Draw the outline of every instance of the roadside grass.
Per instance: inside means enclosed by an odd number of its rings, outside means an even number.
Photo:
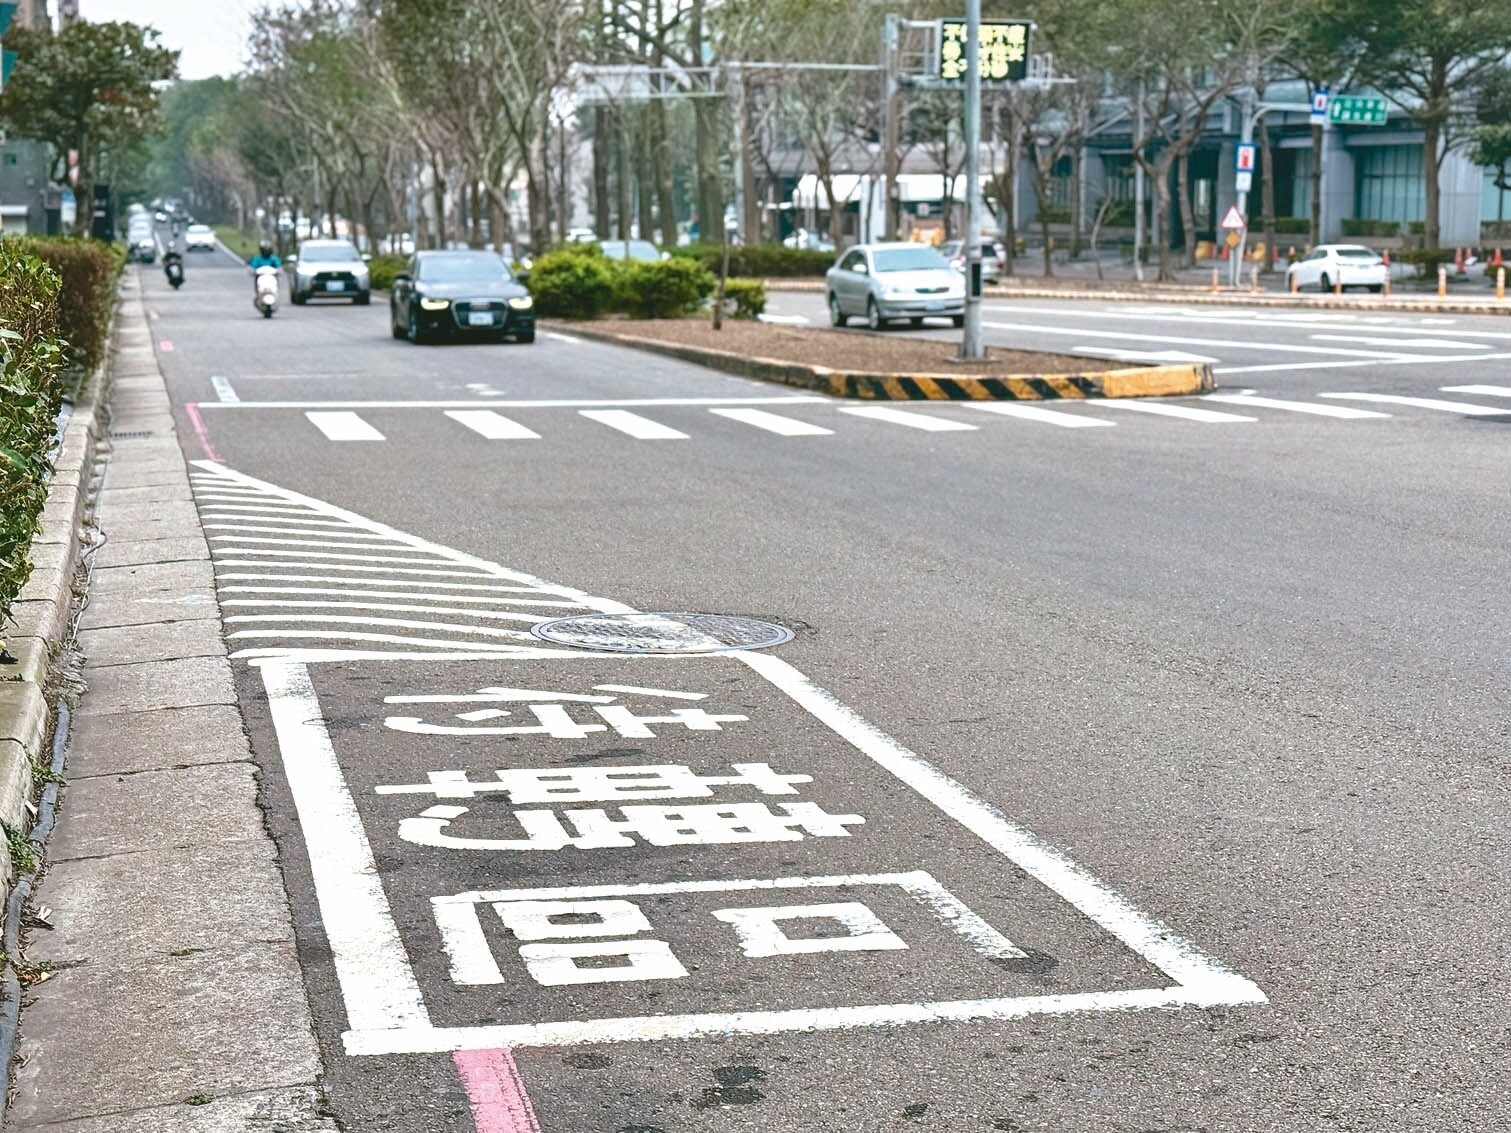
[[[256,234],[248,233],[233,226],[221,225],[213,228],[220,241],[242,260],[249,260],[258,250],[259,238]]]

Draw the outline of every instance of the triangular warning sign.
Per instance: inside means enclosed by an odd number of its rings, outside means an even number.
[[[1228,209],[1221,222],[1220,228],[1224,230],[1241,230],[1247,227],[1245,219],[1238,209],[1236,203]]]

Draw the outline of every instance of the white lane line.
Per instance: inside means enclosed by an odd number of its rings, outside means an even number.
[[[267,533],[300,537],[301,542],[293,545],[325,546],[327,540],[367,540],[372,538],[369,532],[353,531],[348,528],[311,530],[301,526],[291,526],[237,522],[205,523],[203,530],[210,531]],[[277,543],[279,540],[262,540],[250,535],[221,537],[220,541],[262,542]],[[392,542],[380,545],[387,546],[403,546]],[[374,546],[370,543],[354,545]]]
[[[1116,409],[1177,418],[1204,423],[1232,423],[1255,422],[1257,418],[1235,414],[1191,407],[1138,400],[1109,398],[1097,401],[1098,408]]]
[[[220,535],[210,537],[209,542],[213,544],[227,543],[250,544],[254,546],[281,546],[338,550],[354,549],[361,550],[404,550],[405,546],[394,541],[333,543],[327,541],[331,536],[321,533],[296,532],[320,537],[311,539],[291,539],[269,538],[263,535],[253,536]],[[355,532],[341,537],[352,539],[363,538],[367,533]],[[215,548],[242,553],[247,549],[237,547]],[[363,558],[358,555],[358,562]]]
[[[648,408],[662,406],[695,407],[726,405],[790,405],[827,403],[827,397],[800,395],[794,396],[714,397],[704,398],[566,399],[499,401],[495,400],[379,401],[261,401],[228,403],[214,402],[200,403],[200,409],[291,409],[314,410],[404,409],[535,408]]]
[[[458,578],[486,578],[491,577],[480,572],[430,569],[349,565],[345,562],[320,562],[312,563],[292,561],[242,560],[221,557],[213,564],[217,572],[229,567],[290,570],[333,570],[398,575],[432,576]],[[329,578],[333,581],[345,581],[339,576],[292,576],[219,573],[217,579],[276,578],[282,577],[299,578]],[[383,578],[383,584],[400,584],[402,580]],[[426,582],[422,585],[456,585]],[[415,558],[414,562],[427,562],[432,560]],[[467,589],[490,589],[468,585]],[[345,556],[349,561],[353,556]]]
[[[1211,364],[1220,361],[1216,357],[1176,350],[1158,351],[1154,350],[1144,351],[1127,349],[1095,347],[1082,344],[1070,347],[1072,353],[1109,358],[1115,360],[1137,362],[1171,363],[1190,362]]]
[[[534,614],[504,611],[438,607],[400,603],[292,600],[285,598],[269,599],[223,599],[220,604],[224,607],[276,609],[327,609],[378,610],[408,613],[428,613],[458,615],[487,619],[536,623],[556,615],[554,611],[545,611]]]
[[[834,431],[817,425],[771,413],[760,409],[715,408],[708,412],[783,436],[805,436],[832,435]]]
[[[1472,384],[1469,385],[1447,386],[1440,387],[1441,391],[1485,396],[1502,397],[1511,397],[1511,386]]]
[[[534,594],[540,592],[531,587],[495,586],[482,583],[458,583],[390,578],[351,577],[344,575],[308,575],[222,572],[217,577],[217,581],[259,581],[304,583],[317,582],[340,583],[369,586],[422,588],[428,590],[455,590],[492,595],[499,594]],[[580,607],[584,603],[541,599],[538,604]],[[328,569],[322,566],[303,564],[293,564],[301,569]],[[370,568],[336,567],[330,569],[353,570]],[[456,572],[405,572],[404,573],[443,573],[455,575]],[[498,599],[502,601],[525,601],[522,599]],[[450,600],[474,600],[459,597]],[[269,564],[255,564],[264,567]]]
[[[204,520],[222,521],[224,527],[215,529],[263,529],[253,526],[253,521],[261,521],[278,525],[275,529],[291,533],[297,528],[301,534],[312,535],[324,533],[321,531],[307,531],[301,529],[308,528],[326,529],[331,533],[349,530],[349,525],[336,521],[301,518],[298,512],[278,512],[259,514],[248,514],[238,511],[206,509],[200,517]],[[212,529],[207,522],[206,529]]]
[[[543,337],[556,341],[569,344],[580,344],[583,340],[577,337],[557,332],[543,331],[541,333]]]
[[[226,635],[228,639],[286,639],[372,642],[403,645],[454,652],[465,650],[472,654],[537,655],[548,652],[502,643],[426,638],[403,635],[342,631],[272,629],[268,630],[237,630]],[[229,656],[235,660],[252,655],[282,657],[288,652],[285,648],[268,650],[237,650]],[[350,649],[327,651],[338,655],[340,659],[350,657]],[[369,656],[379,659],[389,659],[392,654],[375,652]],[[339,658],[326,655],[327,660]]]
[[[386,556],[382,555],[361,555],[232,546],[211,548],[214,553],[228,557],[235,556],[264,556],[287,557],[288,561],[275,560],[263,565],[298,566],[298,559],[337,560],[333,562],[314,563],[323,569],[364,569],[359,567],[345,567],[343,563],[402,564],[434,564],[436,560],[432,558]],[[438,572],[429,572],[461,577],[489,577],[482,572],[449,570]],[[365,569],[382,569],[375,567],[370,567]]]
[[[962,402],[966,407],[986,412],[1070,428],[1101,427],[1114,427],[1115,422],[1031,406],[1002,402]]]
[[[1121,305],[1099,309],[1089,308],[1070,311],[1060,308],[1016,305],[1010,306],[988,305],[982,308],[987,314],[1022,315],[1028,314],[1058,317],[1084,317],[1107,321],[1166,322],[1251,328],[1259,326],[1305,330],[1366,330],[1374,334],[1420,335],[1424,329],[1455,325],[1456,319],[1417,318],[1392,322],[1388,316],[1326,311],[1275,314],[1258,308],[1246,308],[1227,313],[1214,308],[1152,307],[1141,305]],[[1475,338],[1511,339],[1511,332],[1478,330],[1457,326],[1463,335]]]
[[[1505,416],[1511,413],[1511,409],[1436,399],[1395,395],[1348,392],[1319,393],[1319,397],[1399,405],[1430,410],[1461,414],[1468,416]]]
[[[330,440],[340,442],[381,441],[386,439],[384,435],[354,412],[305,412],[306,418]]]
[[[840,412],[865,418],[932,432],[978,430],[979,426],[946,418],[880,406],[869,407],[842,407]]]
[[[635,686],[604,684],[592,686],[598,691],[636,695],[646,695],[654,697],[695,701],[706,699],[708,694],[704,693],[693,693]]]
[[[230,382],[226,377],[219,375],[212,375],[210,381],[219,401],[223,403],[238,403],[240,399]]]
[[[640,415],[622,410],[581,410],[580,415],[637,439],[651,440],[689,439],[687,435]]]
[[[286,776],[310,855],[310,865],[325,934],[332,953],[350,1027],[355,1028],[430,1027],[430,1020],[380,879],[373,854],[335,754],[307,669],[298,663],[268,661],[259,666]]]
[[[1285,363],[1232,367],[1219,367],[1214,369],[1214,374],[1223,375],[1342,368],[1354,368],[1364,364],[1358,361],[1329,361],[1305,363]],[[1369,366],[1407,365],[1431,362],[1437,365],[1458,362],[1472,362],[1477,363],[1511,358],[1511,351],[1501,353],[1430,356],[1412,355],[1368,361]]]
[[[1268,408],[1340,419],[1387,419],[1392,415],[1376,411],[1357,409],[1347,407],[1283,400],[1237,393],[1204,395],[1204,399],[1223,403],[1256,408]]]
[[[452,631],[463,636],[474,635],[513,639],[531,642],[539,640],[526,631],[499,629],[452,623],[393,618],[334,615],[294,614],[288,615],[277,614],[273,615],[232,615],[224,619],[226,623],[256,623],[354,625],[445,631]]]
[[[539,434],[492,410],[449,410],[445,415],[487,439],[514,440],[541,439]]]
[[[1396,359],[1405,356],[1401,351],[1387,352],[1297,345],[1265,341],[1258,337],[1240,340],[1198,338],[1169,335],[1156,335],[1117,331],[1100,331],[1074,327],[1057,327],[1040,324],[983,321],[985,327],[1038,334],[1084,337],[1164,344],[1214,347],[1272,352],[1341,356],[1363,359]],[[1428,356],[1417,356],[1415,360],[1428,360]]]
[[[1430,348],[1465,350],[1493,350],[1493,345],[1488,343],[1466,342],[1432,338],[1395,339],[1378,337],[1329,334],[1314,334],[1309,335],[1312,340],[1371,345],[1379,345],[1421,348]]]
[[[348,598],[389,598],[412,602],[471,603],[484,606],[546,607],[541,616],[553,614],[563,609],[582,609],[581,604],[561,601],[522,599],[462,594],[431,593],[365,589],[356,587],[241,586],[218,586],[220,594],[256,593],[290,595],[329,596]],[[424,585],[396,581],[393,585]],[[353,580],[367,586],[367,580]],[[234,604],[222,601],[222,605]]]

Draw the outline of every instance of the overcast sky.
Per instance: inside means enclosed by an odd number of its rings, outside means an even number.
[[[248,13],[253,7],[253,0],[79,0],[80,15],[91,22],[128,21],[155,27],[161,33],[164,45],[181,50],[179,65],[181,77],[196,79],[218,74],[229,75],[241,70],[248,25]]]

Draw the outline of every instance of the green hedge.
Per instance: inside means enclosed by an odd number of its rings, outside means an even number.
[[[64,346],[58,335],[60,276],[27,249],[25,241],[4,240],[0,242],[0,469],[4,490],[0,495],[0,626],[9,618],[12,606],[31,572],[30,548],[46,498],[56,421],[63,397]]]
[[[1310,219],[1306,217],[1277,217],[1275,219],[1275,231],[1277,235],[1308,235],[1310,231]]]
[[[1401,262],[1413,264],[1417,269],[1417,273],[1420,278],[1432,278],[1436,276],[1438,266],[1446,264],[1451,265],[1455,262],[1456,249],[1439,249],[1404,249],[1395,254],[1395,258]]]
[[[766,295],[763,282],[758,279],[745,279],[729,278],[725,284],[724,293],[726,309],[736,318],[756,319],[764,312],[766,304]]]
[[[396,276],[403,271],[407,263],[406,257],[395,254],[379,254],[373,256],[368,264],[370,275],[370,288],[376,290],[390,290]]]
[[[694,313],[715,290],[717,280],[704,266],[688,258],[675,257],[662,261],[632,261],[618,268],[615,284],[615,307],[635,318],[675,318]]]
[[[821,277],[835,263],[837,253],[802,249],[791,249],[779,244],[731,245],[729,264],[729,276],[770,278]],[[670,249],[672,256],[695,259],[716,276],[719,272],[723,254],[722,245],[693,244]]]
[[[608,311],[615,301],[617,267],[606,258],[597,244],[573,244],[559,247],[544,254],[532,264],[528,277],[528,286],[534,299],[537,313],[546,317],[590,319]]]
[[[1397,237],[1400,233],[1400,222],[1393,221],[1353,218],[1344,218],[1342,222],[1342,234],[1346,237],[1361,238],[1365,237],[1388,238]]]
[[[119,275],[124,265],[124,250],[118,246],[90,239],[45,237],[27,237],[17,240],[19,247],[45,262],[60,278],[58,329],[67,346],[68,362],[78,371],[87,376],[103,359],[113,315]]]

